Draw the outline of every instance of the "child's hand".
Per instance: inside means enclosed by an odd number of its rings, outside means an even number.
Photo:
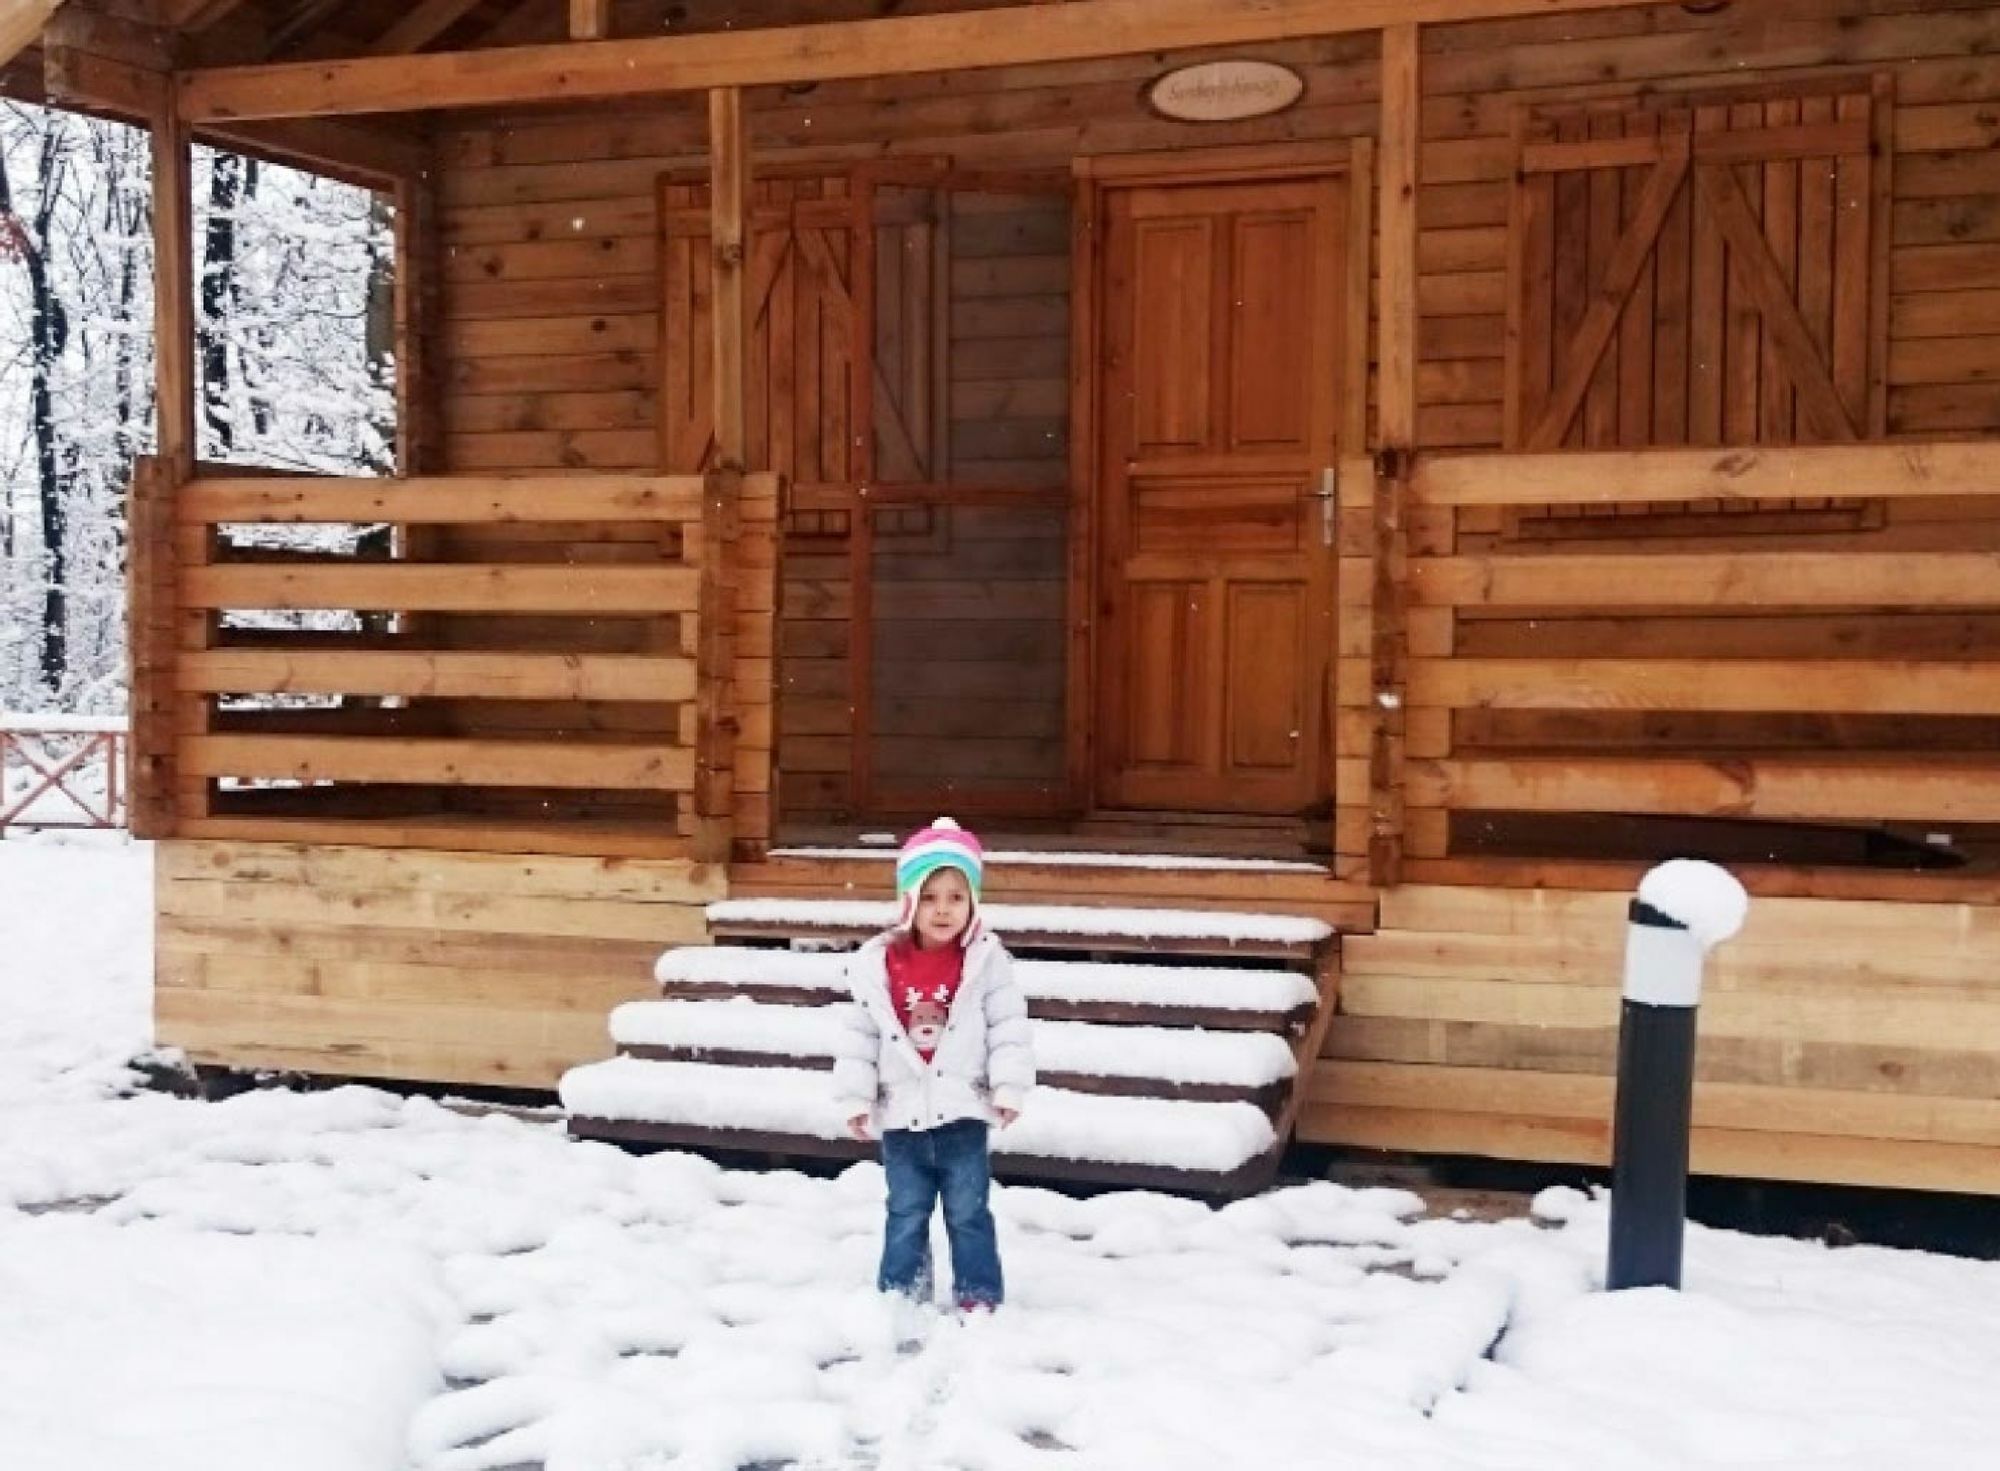
[[[995,1111],[1000,1127],[1004,1129],[1013,1123],[1019,1116],[1019,1109],[995,1105]]]
[[[871,1138],[867,1128],[871,1117],[867,1112],[861,1112],[854,1115],[847,1120],[847,1126],[850,1133],[858,1140],[865,1142]]]

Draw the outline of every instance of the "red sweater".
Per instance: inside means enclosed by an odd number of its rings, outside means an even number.
[[[891,1002],[897,1016],[923,1060],[928,1063],[932,1059],[947,1020],[952,1001],[963,979],[964,952],[957,944],[934,950],[920,949],[908,940],[899,940],[888,946],[885,956]]]

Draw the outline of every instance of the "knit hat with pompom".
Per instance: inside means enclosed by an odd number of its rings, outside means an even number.
[[[896,889],[899,905],[897,928],[908,929],[914,921],[919,894],[927,879],[942,868],[956,868],[964,875],[971,897],[976,922],[967,929],[968,940],[976,924],[983,870],[983,848],[978,838],[949,817],[940,816],[929,826],[912,834],[900,848],[896,872]]]

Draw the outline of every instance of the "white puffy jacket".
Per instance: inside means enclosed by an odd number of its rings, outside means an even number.
[[[945,1030],[928,1065],[910,1040],[890,1000],[885,954],[896,932],[873,938],[852,955],[845,974],[853,1000],[846,1006],[833,1080],[844,1119],[868,1111],[876,1134],[888,1129],[927,1130],[963,1118],[994,1119],[993,1107],[1019,1109],[1035,1081],[1026,999],[1013,977],[1012,957],[990,932],[977,935],[966,953],[962,979],[949,1010]]]

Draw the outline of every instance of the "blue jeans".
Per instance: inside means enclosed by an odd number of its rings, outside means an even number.
[[[928,1300],[932,1279],[928,1224],[935,1204],[942,1200],[954,1278],[955,1299],[998,1306],[1004,1295],[995,1224],[988,1202],[991,1180],[988,1152],[988,1124],[976,1119],[962,1119],[928,1131],[886,1130],[881,1137],[881,1157],[887,1179],[887,1213],[878,1289]]]

